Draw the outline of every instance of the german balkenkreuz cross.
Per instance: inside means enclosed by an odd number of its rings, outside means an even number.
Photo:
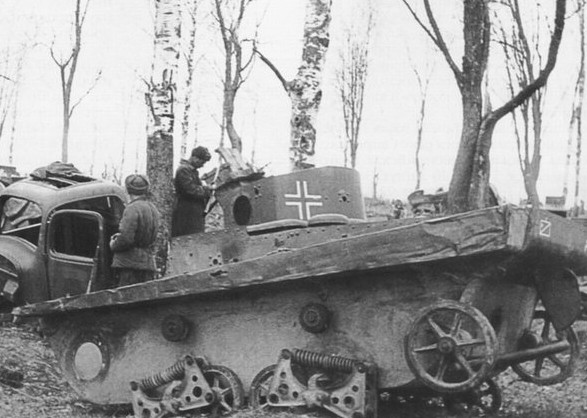
[[[296,181],[296,192],[293,194],[284,194],[286,206],[294,206],[298,208],[298,213],[299,219],[306,220],[312,216],[311,211],[311,207],[319,207],[323,206],[321,195],[313,195],[308,192],[308,185],[307,181]]]

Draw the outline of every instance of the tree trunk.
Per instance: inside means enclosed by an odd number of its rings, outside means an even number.
[[[378,187],[379,173],[377,172],[377,168],[375,165],[373,176],[372,186],[373,188],[373,199],[376,200],[377,200],[378,192]]]
[[[290,139],[290,162],[292,171],[314,166],[313,157],[315,152],[316,130],[315,126],[322,95],[321,85],[322,73],[329,44],[329,26],[331,19],[331,10],[332,0],[307,0],[304,30],[304,43],[302,55],[302,62],[294,79],[288,83],[287,89],[292,105],[292,113],[290,121],[291,132]]]
[[[526,183],[525,186],[530,204],[538,209],[540,206],[540,200],[537,188],[537,182],[539,177],[541,164],[541,151],[542,129],[542,115],[543,111],[542,102],[542,96],[541,92],[536,92],[531,99],[531,105],[533,120],[533,131],[534,139],[532,156],[529,164],[526,169],[529,171],[528,180],[532,183],[530,184]]]
[[[64,104],[63,118],[62,137],[62,149],[61,156],[62,162],[68,162],[68,139],[69,133],[70,119],[68,113],[68,106],[66,109]]]
[[[421,90],[420,103],[420,108],[418,116],[417,125],[416,149],[415,154],[416,178],[415,190],[420,189],[421,185],[421,171],[420,154],[423,136],[423,128],[425,116],[426,104],[426,92],[422,90],[422,85],[420,85]]]
[[[419,190],[421,186],[422,171],[420,157],[421,148],[423,137],[423,130],[426,113],[426,105],[428,89],[430,78],[430,73],[427,74],[425,79],[423,79],[417,69],[414,67],[413,69],[418,82],[420,93],[420,106],[417,121],[417,129],[416,144],[415,157],[416,181],[415,190]]]
[[[17,89],[12,111],[12,123],[10,140],[9,149],[9,158],[8,156],[9,165],[13,164],[14,151],[14,147],[16,136],[16,130],[17,118],[19,102],[19,98],[20,88],[18,84],[16,88]]]
[[[473,165],[481,120],[482,101],[480,84],[479,89],[462,95],[462,109],[463,125],[460,142],[454,166],[448,194],[448,212],[455,213],[463,212],[469,209],[469,190],[473,173]]]
[[[72,104],[72,96],[73,84],[82,44],[82,31],[89,4],[89,0],[86,1],[83,11],[81,7],[81,0],[76,0],[76,6],[74,14],[74,22],[73,24],[75,39],[70,55],[65,59],[57,59],[52,46],[50,49],[50,53],[53,60],[59,69],[62,95],[63,114],[62,147],[61,159],[64,163],[68,161],[68,145],[70,121],[74,111],[81,101],[93,88],[93,86],[89,88],[87,92]],[[99,79],[101,73],[100,71],[94,83]]]
[[[180,48],[181,14],[179,0],[156,0],[154,59],[150,86],[146,98],[149,109],[149,116],[147,130],[147,174],[151,183],[152,199],[162,215],[156,247],[157,266],[160,272],[164,273],[167,256],[167,248],[170,235],[172,209],[174,196],[173,191],[173,145],[174,123],[174,100],[175,82],[173,77],[177,73]]]
[[[195,66],[196,25],[197,3],[198,0],[192,0],[188,2],[189,6],[190,24],[187,40],[188,38],[188,48],[186,58],[187,74],[185,84],[184,106],[182,122],[181,123],[181,144],[180,155],[184,159],[189,151],[188,146],[190,123],[191,104],[193,89],[193,81]],[[197,137],[194,142],[194,144],[197,140]]]
[[[578,199],[580,184],[580,176],[582,145],[582,120],[581,118],[584,98],[585,72],[585,4],[580,9],[579,15],[580,23],[580,65],[576,89],[576,94],[573,112],[573,117],[575,118],[576,136],[576,153],[575,176],[575,186],[573,204],[573,215],[576,216],[579,214],[579,199]]]
[[[234,125],[234,106],[236,91],[231,89],[226,89],[224,96],[224,108],[225,126],[227,134],[231,143],[232,148],[242,152],[242,140],[239,134],[238,134]]]
[[[455,213],[470,210],[475,208],[481,197],[474,194],[485,192],[481,188],[488,177],[489,163],[488,155],[478,155],[479,151],[486,149],[488,154],[493,127],[481,134],[480,130],[482,117],[483,101],[482,89],[483,77],[487,67],[489,51],[489,39],[490,27],[488,5],[486,0],[464,0],[464,21],[463,32],[465,43],[462,72],[456,77],[462,96],[462,104],[463,126],[460,143],[455,162],[448,195],[448,212]],[[479,140],[490,141],[480,147]]]
[[[244,61],[242,45],[244,41],[240,36],[240,28],[248,6],[250,5],[250,0],[239,0],[236,15],[226,15],[226,11],[223,11],[223,4],[226,4],[221,0],[215,0],[216,18],[221,33],[225,55],[225,62],[223,86],[224,90],[223,101],[223,119],[221,139],[221,147],[223,142],[225,129],[231,143],[232,148],[242,152],[242,140],[234,125],[235,100],[238,91],[246,79],[246,70],[252,62],[253,57],[252,53],[249,59]],[[256,39],[253,39],[253,46]],[[230,4],[229,0],[226,3]]]
[[[582,144],[582,122],[580,116],[577,121],[577,134],[576,153],[575,176],[575,185],[573,205],[573,214],[577,217],[579,210],[579,198],[580,178],[581,166]]]
[[[573,139],[575,130],[576,118],[576,103],[574,103],[569,126],[567,142],[567,149],[565,159],[565,167],[563,183],[563,195],[565,202],[567,202],[568,192],[568,185],[570,168],[571,164],[573,144]],[[575,102],[576,100],[576,90],[575,92]]]
[[[524,183],[526,192],[528,196],[528,204],[539,209],[540,205],[540,200],[537,188],[537,182],[539,175],[539,171],[540,163],[539,165],[539,158],[537,161],[532,163],[525,173],[523,173],[524,177]]]

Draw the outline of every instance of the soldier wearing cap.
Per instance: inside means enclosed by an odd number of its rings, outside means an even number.
[[[156,207],[146,198],[149,190],[149,182],[146,176],[138,174],[127,176],[125,186],[130,198],[130,202],[125,208],[119,226],[119,232],[111,237],[110,248],[113,253],[113,261],[112,266],[115,272],[115,277],[118,286],[124,286],[154,279],[156,269],[154,258],[153,245],[156,239],[159,225],[160,215]]]
[[[175,175],[174,182],[176,197],[172,218],[172,236],[185,235],[204,231],[204,222],[206,205],[211,195],[211,188],[202,184],[197,170],[202,167],[211,157],[208,149],[202,146],[198,146],[192,150],[191,156],[188,160],[182,159]]]

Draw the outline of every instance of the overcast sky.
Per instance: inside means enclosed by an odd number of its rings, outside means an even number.
[[[460,97],[451,72],[398,0],[376,0],[377,20],[370,53],[371,59],[357,167],[361,174],[364,196],[372,195],[372,179],[375,169],[379,174],[379,192],[383,197],[404,199],[414,188],[416,180],[415,163],[416,120],[419,106],[419,91],[411,65],[417,65],[424,73],[426,65],[433,65],[421,155],[424,190],[429,191],[448,186],[459,140],[461,123]],[[149,0],[91,0],[83,36],[84,42],[74,85],[74,98],[82,95],[101,69],[103,75],[95,88],[77,108],[72,121],[70,137],[70,161],[83,170],[100,173],[105,165],[120,165],[124,149],[124,174],[144,170],[146,113],[143,98],[144,78],[149,76],[153,49],[151,4]],[[24,173],[60,158],[61,124],[61,103],[58,71],[49,54],[49,46],[66,53],[75,0],[1,0],[4,12],[0,19],[0,44],[13,46],[33,38],[37,45],[27,54],[18,104],[14,164]],[[236,124],[244,143],[243,155],[249,160],[255,143],[255,165],[266,167],[269,174],[280,174],[288,170],[290,102],[280,83],[261,61],[257,61],[249,79],[239,94],[236,111]],[[550,83],[539,188],[541,196],[562,194],[564,165],[574,79],[577,71],[577,18],[568,20],[560,60]],[[257,0],[258,7],[251,15],[250,25],[259,22],[259,47],[290,80],[294,76],[300,61],[304,6],[301,0]],[[205,1],[201,1],[197,68],[194,109],[198,126],[197,141],[214,149],[218,145],[221,102],[219,37],[206,10]],[[332,41],[323,82],[324,93],[318,126],[317,165],[341,165],[343,161],[341,141],[344,126],[334,80],[341,28],[357,16],[356,2],[335,0],[331,27]],[[510,122],[508,118],[499,122],[493,140],[491,181],[503,196],[515,203],[525,196]],[[459,1],[443,0],[440,20],[457,62],[461,61],[459,48],[460,18]],[[8,136],[0,137],[0,165],[8,162]],[[495,107],[508,97],[492,86],[492,101]],[[496,80],[504,76],[495,69],[490,75]],[[587,197],[587,185],[582,185],[581,198]],[[179,139],[176,139],[176,164],[179,159]],[[214,159],[205,169],[211,169],[218,162]]]

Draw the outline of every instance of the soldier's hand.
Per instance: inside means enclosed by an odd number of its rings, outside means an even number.
[[[117,238],[120,234],[121,233],[116,233],[111,236],[110,242],[109,244],[111,248],[114,242],[115,242]]]

